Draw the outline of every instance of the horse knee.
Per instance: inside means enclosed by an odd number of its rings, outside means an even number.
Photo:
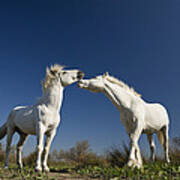
[[[131,147],[137,147],[138,145],[137,141],[131,140],[130,145],[131,143]]]
[[[43,147],[41,146],[37,146],[36,150],[38,151],[36,152],[42,152],[43,151]]]
[[[49,148],[47,147],[45,147],[44,150],[45,155],[48,154],[49,150]]]
[[[23,146],[23,145],[18,143],[17,146],[16,150],[17,149],[18,150],[22,150]]]

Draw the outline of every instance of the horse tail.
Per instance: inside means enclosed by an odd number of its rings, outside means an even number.
[[[162,131],[159,131],[157,134],[159,141],[162,146],[164,145],[164,136]]]
[[[0,128],[0,139],[2,139],[7,133],[7,122],[11,120],[13,115],[13,110],[9,115],[7,120],[8,121],[4,123]]]
[[[5,122],[3,125],[3,126],[0,127],[0,139],[1,139],[6,135],[7,131],[7,126]]]

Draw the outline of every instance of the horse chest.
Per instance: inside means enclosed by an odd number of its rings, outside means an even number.
[[[40,112],[38,114],[39,122],[43,123],[46,127],[51,126],[53,126],[59,123],[60,119],[59,114],[60,113],[50,108],[45,107],[47,106],[43,106],[41,107],[40,107],[38,111]]]

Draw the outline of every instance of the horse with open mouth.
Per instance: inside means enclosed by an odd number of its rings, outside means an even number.
[[[6,154],[5,167],[8,167],[8,160],[12,138],[14,133],[17,131],[20,137],[19,141],[17,145],[17,163],[20,168],[22,168],[22,157],[21,159],[22,149],[23,145],[29,134],[36,135],[37,137],[37,157],[35,169],[37,171],[42,171],[42,167],[44,171],[49,171],[47,164],[47,160],[50,147],[52,141],[56,133],[56,130],[60,122],[60,116],[59,112],[62,104],[63,96],[63,91],[65,87],[82,79],[84,75],[84,73],[78,70],[65,70],[63,66],[61,66],[56,64],[46,69],[46,76],[42,83],[42,92],[43,90],[42,96],[37,102],[37,103],[31,106],[20,106],[13,109],[9,115],[7,120],[1,128],[0,126],[0,140],[7,134]],[[46,140],[44,148],[44,157],[41,166],[41,158],[43,150],[43,140],[45,134],[46,136]]]
[[[141,97],[141,95],[136,92],[133,88],[131,88],[123,82],[113,77],[106,73],[106,74],[98,76],[94,78],[85,80],[83,79],[79,81],[78,86],[96,93],[101,92],[105,94],[112,102],[117,108],[120,112],[120,118],[122,122],[126,129],[126,131],[130,138],[131,143],[130,156],[129,154],[128,166],[132,167],[136,167],[140,168],[142,165],[142,160],[138,143],[139,138],[142,133],[146,133],[148,141],[150,145],[151,153],[151,159],[155,161],[155,144],[153,138],[153,133],[157,133],[160,142],[164,149],[165,153],[165,158],[167,162],[169,162],[168,149],[168,136],[169,120],[167,112],[165,108],[161,104],[157,103],[148,103],[144,101]]]

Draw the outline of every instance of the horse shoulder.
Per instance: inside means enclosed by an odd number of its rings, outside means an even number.
[[[141,98],[137,97],[136,97],[132,99],[130,108],[132,112],[132,115],[135,120],[135,118],[138,119],[143,119],[145,111],[145,103]]]
[[[39,105],[37,108],[38,114],[37,112],[38,116],[38,122],[42,122],[45,126],[54,125],[58,124],[60,120],[59,112],[54,111],[54,110],[49,108],[45,105]]]

